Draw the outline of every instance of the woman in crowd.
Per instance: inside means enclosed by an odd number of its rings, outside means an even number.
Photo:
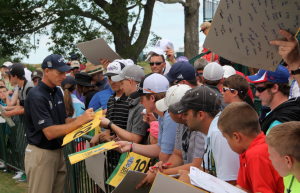
[[[79,73],[75,74],[75,76],[77,87],[78,92],[82,94],[84,97],[85,110],[86,109],[87,109],[89,105],[89,103],[94,95],[95,94],[97,93],[97,90],[94,84],[91,84],[91,82],[93,78],[92,76],[84,72]]]

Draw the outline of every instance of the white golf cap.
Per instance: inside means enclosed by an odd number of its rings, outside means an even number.
[[[115,62],[110,63],[107,67],[107,70],[105,74],[103,75],[106,76],[113,76],[118,75],[120,74],[122,70],[125,66],[123,63]]]
[[[203,77],[207,80],[212,81],[221,80],[223,77],[224,71],[221,65],[215,62],[212,62],[208,64],[204,67],[203,73]]]
[[[223,76],[224,78],[228,78],[233,75],[237,73],[236,72],[235,70],[232,66],[226,65],[222,66],[222,67],[224,71],[224,75]]]
[[[169,83],[168,79],[164,76],[160,74],[156,73],[155,73],[153,74],[152,74],[146,78],[145,79],[143,83],[143,93],[158,93],[167,92],[167,91],[169,88]]]
[[[156,102],[156,107],[159,111],[163,112],[167,110],[168,110],[169,106],[180,101],[183,96],[184,96],[187,91],[191,89],[191,87],[187,85],[183,84],[177,84],[179,85],[175,85],[171,87],[170,87],[166,93],[166,94],[165,98],[161,99],[160,100]]]
[[[168,49],[167,46],[174,50],[174,48],[173,44],[170,40],[166,39],[160,39],[162,40],[158,40],[154,48],[150,50],[151,51],[147,54],[150,55],[153,53],[155,53],[159,55],[163,55],[165,54],[164,50]]]
[[[80,68],[80,66],[79,61],[75,60],[72,61],[70,66],[73,68],[77,67]]]
[[[4,62],[2,66],[8,67],[12,66],[12,63],[10,62]]]

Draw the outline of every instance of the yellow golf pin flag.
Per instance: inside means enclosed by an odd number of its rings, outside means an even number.
[[[95,115],[94,120],[91,121],[81,126],[75,130],[68,134],[64,137],[62,146],[63,146],[68,143],[79,137],[80,137],[90,131],[97,127],[100,123],[102,121],[98,119],[101,117],[102,117],[102,110],[101,110],[95,113]]]
[[[106,183],[115,187],[117,186],[126,175],[128,170],[138,171],[141,172],[145,172],[145,170],[147,167],[150,160],[150,158],[143,156],[133,152],[128,152],[130,153],[123,153],[121,156],[118,164],[109,178],[106,182]]]
[[[73,164],[88,158],[100,153],[106,151],[113,149],[117,147],[119,147],[119,145],[117,145],[113,146],[113,145],[115,142],[116,141],[111,141],[106,143],[105,143],[97,145],[97,146],[84,150],[81,151],[73,154],[68,155],[69,159],[71,164]]]

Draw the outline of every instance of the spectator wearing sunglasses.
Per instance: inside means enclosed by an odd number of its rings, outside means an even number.
[[[211,23],[206,21],[207,22],[203,22],[200,26],[201,30],[199,31],[202,32],[207,36],[208,33],[211,26]],[[218,55],[214,53],[210,52],[212,53],[207,54],[201,57],[207,60],[209,62],[213,62],[218,60]],[[203,48],[203,52],[201,53],[206,53],[204,52],[210,51],[206,48]]]
[[[227,142],[226,138],[224,138],[217,125],[219,117],[221,113],[221,101],[218,94],[208,87],[204,85],[198,86],[186,92],[180,101],[169,106],[169,111],[175,114],[184,113],[184,117],[186,121],[190,131],[196,131],[201,132],[205,140],[205,149],[203,159],[202,158],[203,164],[198,168],[200,168],[209,173],[231,184],[235,185],[237,179],[239,167],[239,155],[233,152]],[[186,179],[187,175],[186,176],[187,172],[183,172],[179,179]]]
[[[255,84],[256,88],[256,94],[262,102],[262,105],[269,107],[271,110],[262,121],[261,126],[262,131],[266,134],[268,134],[270,128],[281,123],[289,121],[300,121],[299,110],[300,112],[300,98],[293,98],[288,101],[290,91],[289,78],[290,77],[288,69],[281,65],[280,64],[275,72],[263,70],[259,70],[258,74],[251,76],[247,76],[247,80]]]
[[[205,66],[203,72],[203,84],[210,88],[218,95],[220,100],[221,100],[221,108],[224,109],[228,104],[224,102],[223,96],[219,88],[220,88],[223,83],[223,79],[224,71],[221,65],[215,62],[212,62]]]
[[[247,93],[249,88],[249,83],[246,79],[246,78],[241,75],[237,74],[234,74],[225,79],[223,83],[223,89],[222,87],[223,92],[222,92],[224,100],[225,103],[229,104],[233,102],[243,102],[243,101],[249,104],[254,110],[255,108],[254,104],[251,99]],[[247,98],[248,96],[248,100],[244,100]]]

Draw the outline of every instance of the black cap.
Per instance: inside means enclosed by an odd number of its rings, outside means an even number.
[[[77,60],[78,58],[79,57],[75,54],[72,54],[71,56],[71,60]]]
[[[76,73],[75,76],[76,83],[80,85],[88,87],[95,86],[94,84],[91,84],[91,82],[93,78],[92,76],[85,72],[80,72],[82,73]]]
[[[213,112],[219,109],[221,105],[217,105],[217,100],[218,102],[219,96],[213,90],[208,87],[204,85],[200,86],[198,86],[186,92],[186,93],[179,102],[173,104],[169,106],[169,110],[174,114],[180,114],[189,110],[190,109],[197,110],[195,111]]]
[[[56,54],[52,54],[48,56],[44,59],[44,60],[42,64],[42,69],[45,70],[46,68],[51,69],[55,69],[61,72],[66,72],[73,69],[72,67],[68,66],[66,62],[62,56]]]
[[[144,94],[143,91],[143,84],[145,79],[152,74],[154,73],[150,73],[146,75],[144,76],[146,77],[143,77],[140,83],[136,85],[137,91],[134,92],[130,94],[130,98],[133,99],[135,99],[143,95]]]
[[[33,71],[33,73],[31,74],[31,78],[32,80],[37,77],[40,78],[44,77],[43,76],[43,72],[39,70],[37,70]]]
[[[9,71],[6,72],[6,74],[16,75],[18,77],[25,77],[24,66],[23,68],[22,64],[18,63],[14,63],[10,68],[9,66]]]
[[[63,80],[61,84],[61,85],[63,88],[64,89],[65,89],[65,85],[70,84],[74,87],[76,86],[76,82],[75,78],[71,76],[67,76],[66,79]]]

